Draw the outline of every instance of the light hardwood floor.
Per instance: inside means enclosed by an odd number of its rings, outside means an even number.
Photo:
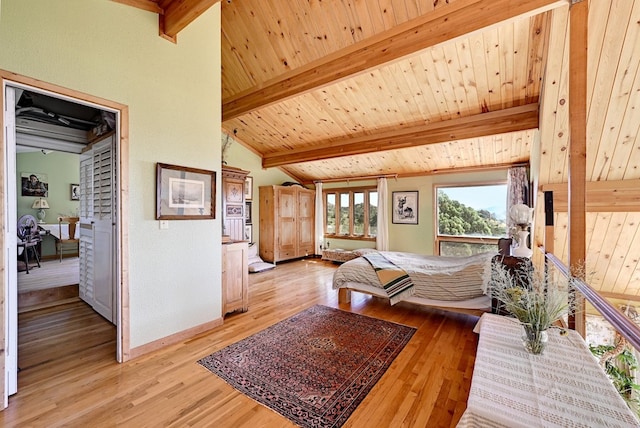
[[[112,426],[136,427],[183,426],[219,427],[294,427],[291,422],[240,393],[196,363],[198,359],[315,304],[322,304],[417,327],[417,332],[389,369],[347,421],[344,427],[454,427],[465,409],[477,346],[477,335],[471,332],[478,317],[400,303],[391,308],[385,300],[353,293],[351,305],[338,305],[337,292],[330,288],[335,265],[315,259],[278,264],[276,270],[250,275],[250,303],[248,312],[228,315],[222,326],[185,342],[122,364],[115,362],[115,329],[81,302],[20,314],[19,392],[10,398],[10,407],[0,413],[0,426],[52,427],[59,426],[95,427]]]

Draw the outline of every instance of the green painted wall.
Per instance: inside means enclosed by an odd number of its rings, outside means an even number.
[[[418,224],[389,224],[389,235],[390,251],[410,252],[428,255],[434,254],[435,229],[434,216],[434,196],[433,187],[437,184],[468,184],[480,182],[506,181],[506,170],[496,170],[492,171],[454,174],[445,174],[407,178],[387,179],[389,198],[388,205],[391,204],[392,192],[397,191],[418,191]],[[330,248],[356,249],[361,248],[375,248],[375,242],[339,239],[330,239]],[[340,188],[376,185],[375,181],[362,181],[360,182],[338,183],[328,183],[323,186],[324,189],[333,188]],[[391,222],[391,209],[389,205],[388,216]]]
[[[130,343],[133,348],[221,317],[221,250],[219,196],[215,220],[169,221],[169,230],[160,230],[155,217],[155,165],[159,162],[220,171],[221,82],[220,69],[220,3],[214,6],[178,34],[178,43],[174,44],[158,37],[158,18],[156,14],[114,2],[102,0],[3,0],[0,4],[0,68],[127,105],[129,109],[129,154],[125,161],[129,167],[129,209],[123,222],[129,225],[129,271]]]
[[[492,182],[506,180],[506,170],[495,170],[486,172],[454,173],[408,178],[388,179],[389,205],[394,191],[419,191],[419,197],[418,225],[396,224],[391,223],[389,227],[390,251],[404,251],[430,255],[434,253],[435,234],[434,229],[434,201],[433,186],[437,184],[469,184],[479,182]],[[251,171],[250,176],[254,177],[253,193],[255,202],[252,206],[253,230],[253,242],[259,242],[258,220],[259,216],[258,205],[258,187],[262,185],[280,184],[285,181],[295,180],[276,168],[262,169],[260,157],[234,141],[225,156],[229,165]],[[340,239],[328,239],[331,248],[353,249],[364,248],[374,248],[376,242]],[[323,189],[371,186],[376,186],[376,180],[358,181],[327,183],[323,185]],[[391,210],[387,216],[391,220]]]
[[[32,204],[37,198],[33,196],[22,196],[21,181],[21,175],[31,173],[46,174],[48,183],[48,195],[46,199],[51,209],[45,210],[45,223],[53,224],[57,223],[57,217],[63,215],[76,216],[80,201],[71,200],[70,191],[70,184],[79,184],[79,155],[59,152],[52,152],[45,155],[39,151],[34,152],[20,153],[16,155],[17,218],[25,214],[36,216],[37,210],[32,208]],[[42,244],[42,257],[55,256],[55,242],[53,238],[45,237]]]
[[[46,211],[45,223],[56,223],[56,218],[61,215],[77,215],[77,210],[79,206],[79,201],[70,200],[70,185],[79,183],[79,155],[59,152],[52,152],[46,155],[38,152],[21,153],[16,156],[16,163],[17,201],[18,205],[17,216],[19,217],[24,214],[36,215],[36,210],[31,208],[36,196],[21,196],[20,178],[22,173],[31,173],[46,174],[48,178],[48,195],[46,199],[49,205],[50,209]]]
[[[273,168],[263,169],[260,157],[243,146],[239,143],[234,141],[229,148],[226,156],[226,160],[229,166],[237,167],[245,170],[250,171],[249,176],[253,177],[252,215],[252,239],[254,243],[259,243],[259,187],[267,185],[281,184],[287,181],[294,181],[294,179],[277,168]]]

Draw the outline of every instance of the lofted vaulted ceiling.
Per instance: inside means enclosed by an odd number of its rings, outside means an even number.
[[[280,167],[302,182],[392,174],[413,175],[532,162],[532,174],[543,185],[553,185],[567,193],[569,144],[568,81],[569,0],[222,0],[221,5],[223,129],[262,158],[264,167]],[[640,184],[640,0],[590,0],[589,5],[587,95],[587,181],[597,182],[598,191],[587,195],[586,235],[589,282],[607,297],[640,299],[640,217],[638,205]],[[148,6],[160,8],[160,32],[166,25],[164,13],[185,25],[216,0],[115,0],[139,7]],[[568,259],[568,215],[561,211],[556,216],[555,252],[563,261]],[[542,244],[543,221],[536,222],[535,244]],[[611,195],[627,195],[624,203],[618,204]],[[536,218],[543,219],[542,204],[537,204]]]
[[[567,3],[563,1],[460,0],[440,1],[399,0],[395,1],[299,1],[286,8],[277,0],[222,2],[222,56],[223,128],[263,158],[264,167],[280,166],[303,182],[384,174],[412,175],[457,168],[507,165],[528,161],[538,122],[538,105],[547,55],[551,10]]]

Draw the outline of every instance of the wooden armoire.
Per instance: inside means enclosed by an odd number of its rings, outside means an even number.
[[[260,257],[266,261],[273,262],[303,257],[315,254],[314,232],[315,224],[314,220],[315,212],[315,191],[307,189],[297,185],[289,186],[279,186],[273,185],[259,187],[260,197],[259,208],[260,219],[259,223],[260,231],[259,245]]]

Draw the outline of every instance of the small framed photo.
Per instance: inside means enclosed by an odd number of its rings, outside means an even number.
[[[252,242],[252,225],[245,225],[245,233],[244,240],[245,240],[251,243]]]
[[[156,219],[163,220],[215,219],[215,199],[216,175],[214,171],[158,163],[156,169]]]
[[[80,188],[79,184],[71,184],[70,187],[70,199],[73,200],[79,200],[80,198]]]
[[[253,177],[249,176],[248,175],[245,179],[244,191],[245,195],[245,200],[252,200],[253,188]]]
[[[418,191],[405,191],[403,192],[392,192],[392,201],[393,203],[392,208],[393,212],[392,219],[392,223],[397,224],[418,224]]]
[[[252,224],[252,202],[250,201],[246,201],[248,202],[245,202],[246,207],[245,208],[245,224],[250,225],[248,224]]]

